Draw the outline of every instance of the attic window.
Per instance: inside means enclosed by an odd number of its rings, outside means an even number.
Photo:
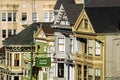
[[[88,28],[88,20],[86,19],[84,19],[84,28]]]

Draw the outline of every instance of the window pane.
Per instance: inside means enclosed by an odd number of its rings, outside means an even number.
[[[100,69],[95,69],[95,80],[100,80]]]
[[[13,13],[13,21],[16,22],[16,13]]]
[[[84,19],[84,27],[87,28],[88,28],[88,20],[86,19]]]
[[[6,13],[4,11],[2,14],[2,21],[6,21]]]
[[[2,38],[6,38],[6,30],[2,30]]]
[[[89,42],[88,47],[89,52],[87,53],[92,54],[93,52],[93,40],[88,40],[88,44]]]
[[[92,68],[88,68],[88,80],[92,80],[93,70]]]
[[[15,80],[19,80],[19,76],[15,76],[14,79]]]
[[[32,16],[33,22],[37,22],[37,13],[33,13]]]
[[[8,21],[12,21],[12,13],[8,13]]]
[[[64,77],[64,63],[58,63],[58,77]]]
[[[64,39],[63,38],[59,39],[61,38],[58,39],[59,43],[60,44],[64,44]]]
[[[8,37],[12,35],[12,30],[8,30]]]
[[[48,15],[49,17],[48,13],[44,13],[44,21],[47,22],[49,21],[49,18]]]
[[[13,32],[13,34],[16,34],[16,29],[14,29]]]
[[[101,52],[100,49],[101,51],[100,47],[100,43],[96,41],[96,55],[100,55]]]
[[[63,51],[65,50],[64,39],[65,38],[59,38],[58,41],[58,51],[64,52]]]
[[[93,75],[93,69],[92,68],[88,68],[88,75]]]
[[[22,21],[27,21],[27,13],[22,13]]]
[[[54,20],[54,13],[50,13],[50,22],[53,22]]]

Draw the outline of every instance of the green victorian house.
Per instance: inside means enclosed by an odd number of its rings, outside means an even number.
[[[5,66],[7,66],[7,70],[9,71],[9,74],[6,74],[5,78],[7,79],[5,80],[28,80],[30,79],[30,75],[31,68],[34,70],[34,72],[37,68],[35,70],[34,66],[35,68],[35,62],[34,64],[36,54],[35,53],[35,45],[33,44],[32,48],[33,54],[33,63],[32,67],[30,68],[30,61],[31,57],[30,59],[31,44],[29,43],[34,43],[35,39],[34,38],[33,36],[38,29],[40,25],[38,24],[40,23],[34,23],[32,24],[25,29],[19,33],[8,38],[4,41],[5,51]],[[31,74],[33,75],[33,79],[36,79],[36,75],[35,73]]]
[[[41,26],[38,30],[34,36],[35,40],[35,50],[36,48],[35,52],[39,55],[36,56],[36,65],[39,69],[40,67],[39,71],[38,76],[39,74],[38,79],[39,80],[53,80],[54,72],[54,68],[55,66],[54,61],[53,57],[54,59],[54,32],[53,28],[50,27],[52,23],[42,23],[40,24]]]

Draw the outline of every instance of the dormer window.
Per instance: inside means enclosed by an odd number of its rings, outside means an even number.
[[[86,19],[84,19],[84,28],[88,28],[88,20]]]

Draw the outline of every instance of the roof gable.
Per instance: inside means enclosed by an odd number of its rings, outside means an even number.
[[[73,31],[79,33],[91,34],[95,33],[94,28],[93,28],[89,19],[84,9],[83,9],[75,24],[73,27]]]
[[[41,27],[36,33],[35,36],[35,38],[46,38],[46,36],[43,30],[42,29]]]
[[[74,25],[79,15],[83,8],[83,4],[62,4],[60,8],[59,12],[54,23],[55,24],[59,24],[62,22],[59,22],[64,20],[67,26],[68,25]]]

